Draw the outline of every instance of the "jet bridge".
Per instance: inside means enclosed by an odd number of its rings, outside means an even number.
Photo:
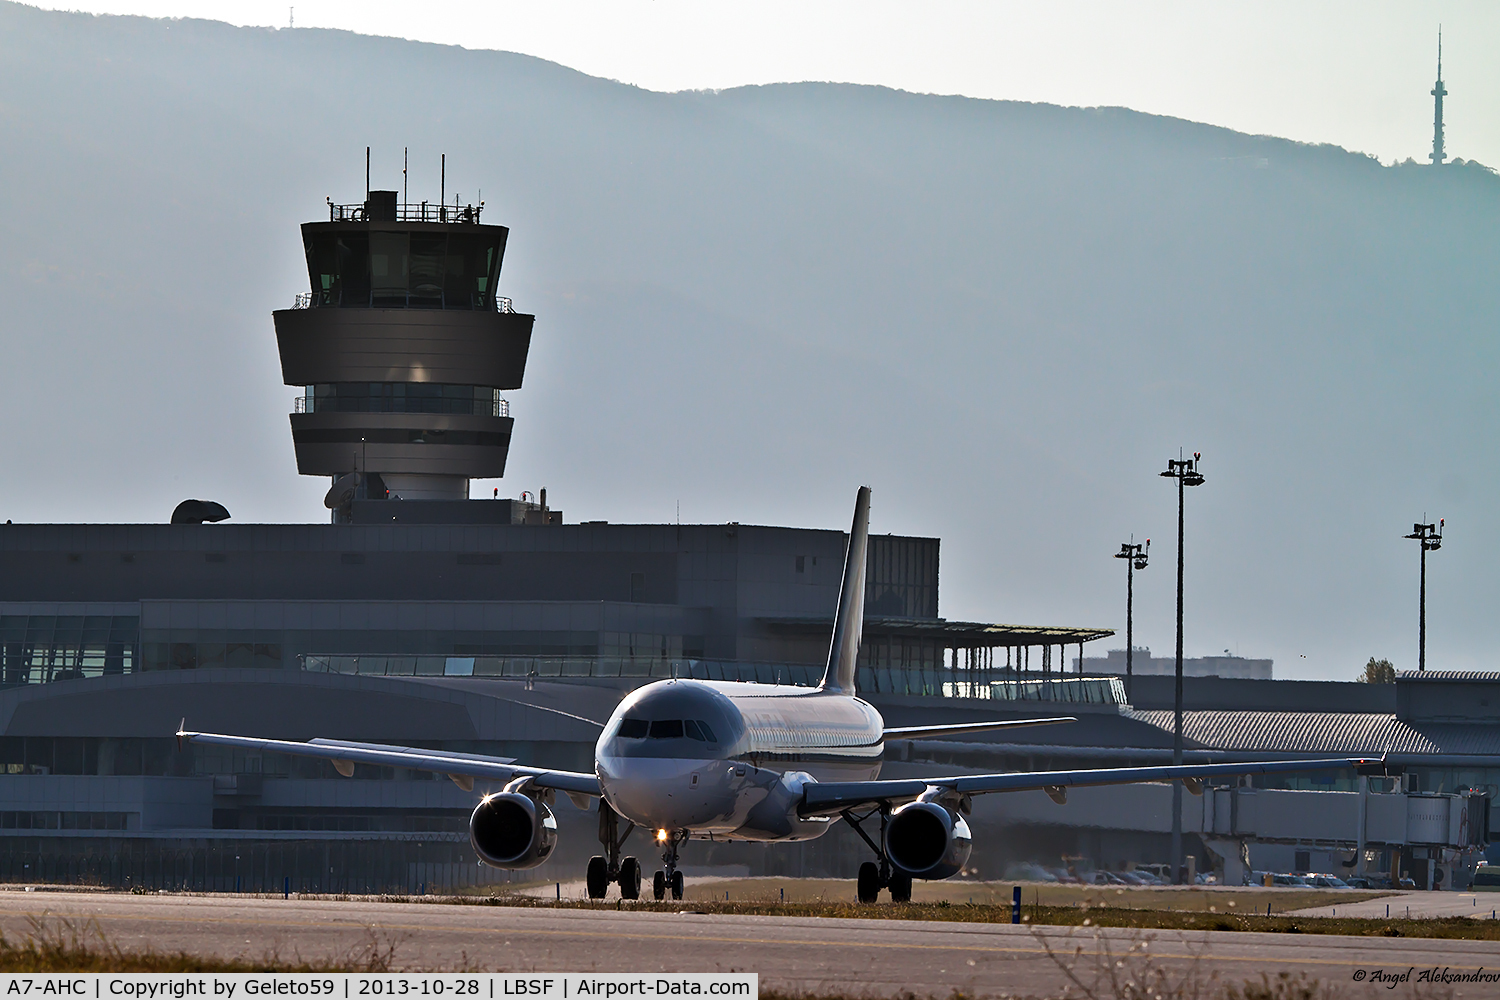
[[[1405,791],[1403,780],[1359,776],[1357,792],[1281,790],[1240,787],[1207,789],[1199,802],[1202,812],[1198,828],[1208,849],[1223,859],[1226,883],[1243,882],[1251,844],[1273,844],[1351,853],[1344,863],[1352,876],[1378,870],[1395,880],[1408,874],[1423,888],[1441,888],[1468,881],[1489,842],[1489,796],[1478,792],[1428,793]],[[1392,786],[1380,791],[1371,790],[1372,781]]]

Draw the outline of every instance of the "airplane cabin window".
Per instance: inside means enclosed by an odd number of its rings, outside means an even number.
[[[655,720],[650,723],[650,738],[657,739],[664,739],[683,738],[683,720]]]
[[[617,735],[622,738],[637,739],[646,738],[648,733],[648,723],[643,719],[625,718],[621,722]]]
[[[704,737],[697,723],[692,720],[686,720],[684,725],[686,736],[694,740],[703,741]]]

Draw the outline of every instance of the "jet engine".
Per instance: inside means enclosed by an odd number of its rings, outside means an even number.
[[[471,845],[478,856],[488,865],[507,870],[521,870],[533,868],[545,862],[554,850],[557,840],[557,824],[555,816],[545,803],[529,796],[512,790],[509,785],[505,791],[485,796],[475,808],[470,821]]]
[[[969,858],[972,846],[970,830],[962,816],[938,802],[919,800],[898,807],[888,820],[884,839],[887,856],[898,869],[914,877],[937,880],[947,878],[961,871]]]

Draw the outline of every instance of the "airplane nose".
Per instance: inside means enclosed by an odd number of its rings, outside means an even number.
[[[615,810],[638,825],[659,832],[707,826],[734,811],[734,797],[727,783],[732,769],[723,761],[665,759],[659,758],[615,758],[606,769],[601,761],[601,787]]]

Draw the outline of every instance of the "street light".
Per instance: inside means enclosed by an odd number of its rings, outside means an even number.
[[[1114,554],[1115,558],[1127,560],[1127,636],[1125,685],[1128,702],[1130,698],[1133,672],[1133,571],[1147,567],[1150,543],[1149,537],[1143,545],[1135,543],[1122,543],[1121,551]],[[1080,670],[1083,663],[1080,658]]]
[[[1414,524],[1412,533],[1403,537],[1420,541],[1420,585],[1419,608],[1419,672],[1425,672],[1425,639],[1426,635],[1425,612],[1425,563],[1427,551],[1437,551],[1441,546],[1444,519],[1440,519],[1437,524]]]
[[[1184,497],[1185,487],[1202,485],[1205,479],[1196,469],[1202,454],[1195,452],[1193,459],[1169,460],[1167,470],[1159,474],[1165,478],[1177,479],[1179,504],[1178,531],[1176,624],[1174,727],[1173,766],[1180,767],[1183,762],[1183,591]],[[1171,847],[1174,884],[1180,884],[1182,879],[1182,781],[1173,779]]]

